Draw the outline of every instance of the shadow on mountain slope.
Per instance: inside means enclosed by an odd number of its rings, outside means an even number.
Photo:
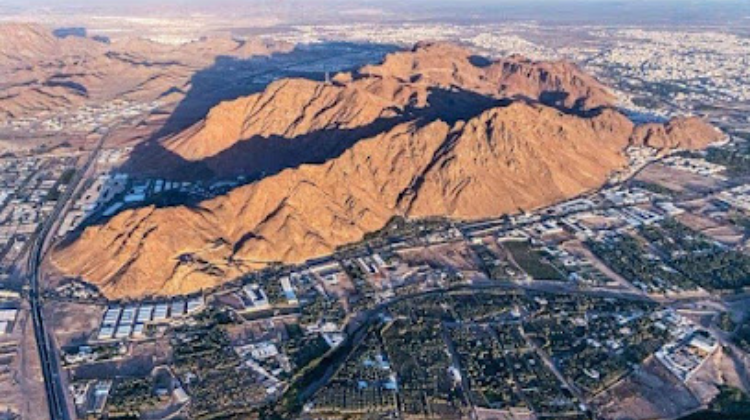
[[[458,90],[432,89],[425,107],[409,107],[393,117],[379,119],[368,125],[349,129],[333,128],[315,131],[291,138],[282,136],[254,137],[236,142],[233,146],[218,154],[199,161],[189,161],[165,148],[158,142],[147,142],[133,151],[130,161],[121,168],[126,172],[154,178],[165,178],[188,181],[218,179],[234,179],[242,175],[245,182],[253,182],[287,169],[306,164],[320,164],[339,156],[359,141],[388,131],[400,124],[412,121],[418,124],[425,124],[439,119],[451,125],[460,120],[467,120],[490,108],[502,105],[507,102],[468,91]]]
[[[321,81],[325,79],[326,72],[332,73],[354,70],[366,64],[380,62],[386,54],[398,50],[396,46],[384,44],[364,44],[341,42],[327,42],[318,44],[299,45],[289,52],[275,53],[269,56],[255,56],[245,59],[226,56],[217,57],[213,65],[196,73],[189,82],[189,90],[171,114],[164,126],[153,136],[154,140],[178,132],[205,117],[209,110],[220,102],[235,99],[262,91],[271,82],[280,78],[299,77]]]
[[[508,105],[513,101],[494,98],[463,90],[432,89],[425,107],[412,106],[395,116],[379,119],[365,126],[349,129],[334,128],[317,131],[291,138],[279,136],[263,137],[258,136],[237,142],[234,146],[216,155],[201,161],[190,162],[164,148],[157,142],[144,144],[135,156],[142,161],[128,163],[137,167],[148,167],[154,170],[150,173],[140,173],[141,177],[160,178],[159,169],[170,168],[171,179],[175,179],[175,175],[182,175],[182,180],[217,179],[211,168],[220,168],[226,173],[242,175],[241,181],[227,188],[208,189],[202,195],[192,195],[177,193],[163,193],[145,202],[125,206],[118,211],[151,205],[158,207],[168,207],[181,205],[198,208],[203,201],[225,194],[233,188],[251,183],[285,170],[307,164],[320,164],[338,157],[361,140],[372,138],[386,132],[403,123],[411,123],[418,127],[440,120],[452,125],[459,121],[466,121],[489,109]],[[84,222],[83,226],[101,225],[113,216],[105,217],[98,212]],[[83,230],[78,228],[61,243],[66,244],[76,240]],[[181,168],[177,173],[172,168]]]

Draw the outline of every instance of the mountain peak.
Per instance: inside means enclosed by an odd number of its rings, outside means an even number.
[[[25,62],[37,60],[51,61],[64,54],[77,54],[86,55],[91,54],[101,49],[102,44],[88,38],[70,37],[63,39],[56,37],[50,29],[42,25],[34,23],[20,23],[11,22],[0,24],[0,62],[7,68],[12,68],[13,62]]]
[[[536,62],[517,57],[492,61],[475,58],[468,50],[449,44],[423,44],[410,51],[391,54],[379,65],[366,67],[350,76],[340,75],[333,84],[300,79],[284,79],[270,84],[263,92],[218,105],[205,120],[159,144],[170,156],[180,156],[179,165],[202,165],[217,174],[242,174],[257,180],[193,207],[127,209],[101,226],[89,226],[77,240],[55,250],[53,261],[65,275],[77,276],[98,285],[109,298],[185,293],[218,284],[276,261],[295,263],[330,253],[338,246],[361,239],[366,233],[382,228],[394,215],[416,218],[437,216],[465,219],[494,217],[549,205],[600,187],[612,173],[628,163],[624,150],[633,143],[665,148],[681,147],[698,148],[721,136],[701,120],[677,120],[667,124],[638,127],[611,105],[606,88],[571,64]],[[165,166],[163,155],[149,152],[150,166]],[[575,112],[594,108],[599,112]]]
[[[492,61],[476,56],[468,49],[449,43],[422,43],[409,50],[389,54],[380,64],[366,66],[356,72],[336,74],[331,83],[300,79],[285,79],[271,83],[263,92],[217,105],[204,119],[188,129],[162,140],[158,146],[135,156],[132,165],[134,171],[143,172],[159,168],[161,175],[177,176],[198,170],[206,174],[221,178],[243,175],[252,177],[272,173],[307,162],[321,162],[337,155],[363,136],[374,134],[385,125],[418,117],[426,120],[441,119],[449,123],[469,118],[503,101],[521,100],[543,103],[566,112],[585,112],[592,109],[612,106],[613,99],[604,86],[572,65],[564,63],[535,62],[517,57]],[[198,163],[202,168],[189,170]]]

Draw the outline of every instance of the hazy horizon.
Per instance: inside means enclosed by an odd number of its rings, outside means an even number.
[[[419,20],[426,21],[436,19],[456,21],[509,20],[534,20],[554,22],[661,23],[741,23],[750,18],[750,2],[742,0],[491,0],[414,0],[405,5],[403,1],[391,0],[246,0],[132,0],[125,3],[114,0],[102,0],[95,3],[81,0],[66,1],[56,0],[1,0],[0,5],[0,16],[5,17],[21,14],[31,14],[77,16],[100,14],[143,16],[183,16],[197,14],[216,16],[262,17],[275,19],[280,23],[294,24],[305,23],[325,23],[342,19],[395,21],[402,20]]]

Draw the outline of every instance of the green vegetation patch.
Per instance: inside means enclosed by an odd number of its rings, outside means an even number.
[[[709,162],[722,165],[726,167],[729,174],[735,176],[741,176],[750,175],[750,148],[746,145],[742,145],[736,149],[722,148],[708,148],[705,159]]]
[[[708,409],[683,418],[680,420],[737,420],[750,418],[750,398],[740,390],[731,387],[721,386],[719,394],[710,405]]]
[[[705,288],[713,290],[735,290],[750,286],[750,256],[738,251],[726,248],[717,244],[702,234],[672,219],[667,219],[659,226],[649,226],[641,229],[641,234],[650,242],[658,247],[666,256],[668,263],[686,277]]]
[[[315,293],[307,297],[302,306],[299,323],[304,326],[314,324],[320,322],[331,322],[339,325],[346,317],[346,312],[338,299],[326,297],[319,293]]]
[[[502,244],[511,254],[514,260],[519,267],[531,277],[538,280],[554,280],[559,281],[564,279],[560,272],[547,262],[543,252],[533,248],[529,242],[521,241],[507,241]]]
[[[297,368],[301,368],[308,365],[313,361],[323,356],[330,348],[328,344],[322,336],[318,335],[308,336],[293,337],[284,344],[285,352],[290,358],[293,364]]]
[[[406,416],[434,416],[445,419],[455,419],[462,418],[462,410],[465,404],[460,384],[451,373],[451,360],[440,323],[435,320],[415,317],[410,320],[397,320],[382,333],[386,349],[399,382],[400,410]]]
[[[729,214],[729,221],[734,225],[746,231],[750,232],[750,217],[742,213],[738,212],[734,212]]]
[[[111,418],[140,416],[143,412],[156,407],[159,403],[159,398],[154,395],[152,381],[148,378],[125,378],[116,380],[107,401],[107,409]]]
[[[551,355],[563,374],[572,380],[581,389],[591,396],[607,388],[628,372],[631,366],[638,364],[664,344],[667,338],[667,332],[656,328],[648,315],[656,308],[647,302],[625,301],[577,296],[539,296],[540,305],[536,309],[530,305],[528,310],[533,313],[531,320],[525,324],[526,333],[546,352]]]
[[[347,359],[324,388],[319,391],[315,398],[314,411],[322,412],[358,414],[391,413],[396,412],[397,404],[396,392],[398,387],[396,378],[384,349],[377,329],[372,329]]]
[[[654,193],[668,196],[672,196],[678,193],[677,192],[667,187],[657,183],[645,181],[633,181],[633,187],[640,188]]]
[[[212,317],[197,326],[185,326],[177,329],[172,339],[174,370],[183,383],[191,399],[190,409],[191,418],[225,418],[250,412],[265,401],[265,391],[258,381],[254,373],[247,367],[243,365],[242,361],[233,349],[223,326],[219,325]]]
[[[657,292],[664,293],[671,289],[691,290],[696,288],[695,284],[688,278],[681,273],[673,269],[655,255],[651,255],[644,246],[631,236],[620,235],[601,242],[588,241],[587,245],[592,252],[614,271],[635,285],[644,288],[650,292]]]
[[[517,293],[513,292],[491,293],[480,293],[466,292],[464,293],[456,293],[450,295],[453,311],[456,317],[462,320],[480,320],[486,318],[502,316],[506,315],[517,305],[521,302],[521,296]]]
[[[750,315],[746,315],[743,321],[736,329],[732,337],[733,341],[746,352],[750,352]]]
[[[63,185],[67,185],[72,181],[74,174],[75,176],[76,170],[71,168],[70,169],[66,169],[62,174],[59,180],[59,183]]]

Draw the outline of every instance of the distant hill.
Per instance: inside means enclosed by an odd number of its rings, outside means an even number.
[[[223,37],[215,37],[177,46],[164,45],[140,39],[131,39],[110,43],[87,37],[80,31],[63,31],[62,35],[76,36],[56,36],[52,30],[37,24],[1,23],[0,31],[0,121],[37,115],[44,112],[52,113],[94,103],[115,99],[150,101],[170,94],[189,90],[190,78],[196,71],[211,65],[218,56],[245,58],[255,55],[267,55],[274,52],[291,50],[289,45],[255,40],[246,41]]]

